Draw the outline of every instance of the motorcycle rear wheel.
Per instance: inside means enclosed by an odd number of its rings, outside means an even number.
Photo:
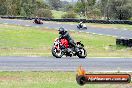
[[[78,57],[81,58],[85,58],[87,56],[87,52],[84,48],[80,48],[80,50],[77,54]]]

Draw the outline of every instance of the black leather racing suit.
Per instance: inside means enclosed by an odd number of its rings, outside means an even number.
[[[34,22],[37,23],[38,22],[38,18],[35,18]]]
[[[39,18],[35,18],[34,22],[39,24],[40,23],[40,19]]]

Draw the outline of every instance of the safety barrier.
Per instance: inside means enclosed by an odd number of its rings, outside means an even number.
[[[51,21],[64,22],[78,22],[83,21],[85,23],[95,23],[108,24],[127,24],[132,25],[132,21],[126,20],[93,20],[81,19],[69,18],[63,19],[49,18],[38,18],[44,21]],[[16,16],[3,16],[0,18],[11,19],[19,19],[28,20],[32,20],[36,18],[32,17],[28,17]]]
[[[116,45],[120,45],[128,47],[132,47],[132,39],[122,38],[117,38],[116,41]]]

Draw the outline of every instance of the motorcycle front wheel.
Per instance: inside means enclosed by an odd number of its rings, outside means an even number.
[[[61,49],[59,50],[56,49],[58,48],[52,47],[52,55],[57,58],[61,58],[63,55],[63,53]]]
[[[83,48],[78,49],[80,50],[77,54],[78,57],[81,58],[85,58],[87,55],[87,51]]]

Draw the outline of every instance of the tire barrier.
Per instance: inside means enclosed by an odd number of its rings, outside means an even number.
[[[132,39],[119,38],[117,38],[116,41],[116,45],[120,45],[128,47],[132,47]]]
[[[127,24],[132,25],[132,21],[126,20],[91,20],[81,19],[69,18],[63,19],[49,18],[38,18],[44,21],[51,21],[64,22],[78,22],[83,21],[85,23],[95,23],[108,24]],[[0,18],[11,19],[19,19],[28,20],[32,20],[36,18],[32,17],[28,17],[14,16],[3,16]]]

